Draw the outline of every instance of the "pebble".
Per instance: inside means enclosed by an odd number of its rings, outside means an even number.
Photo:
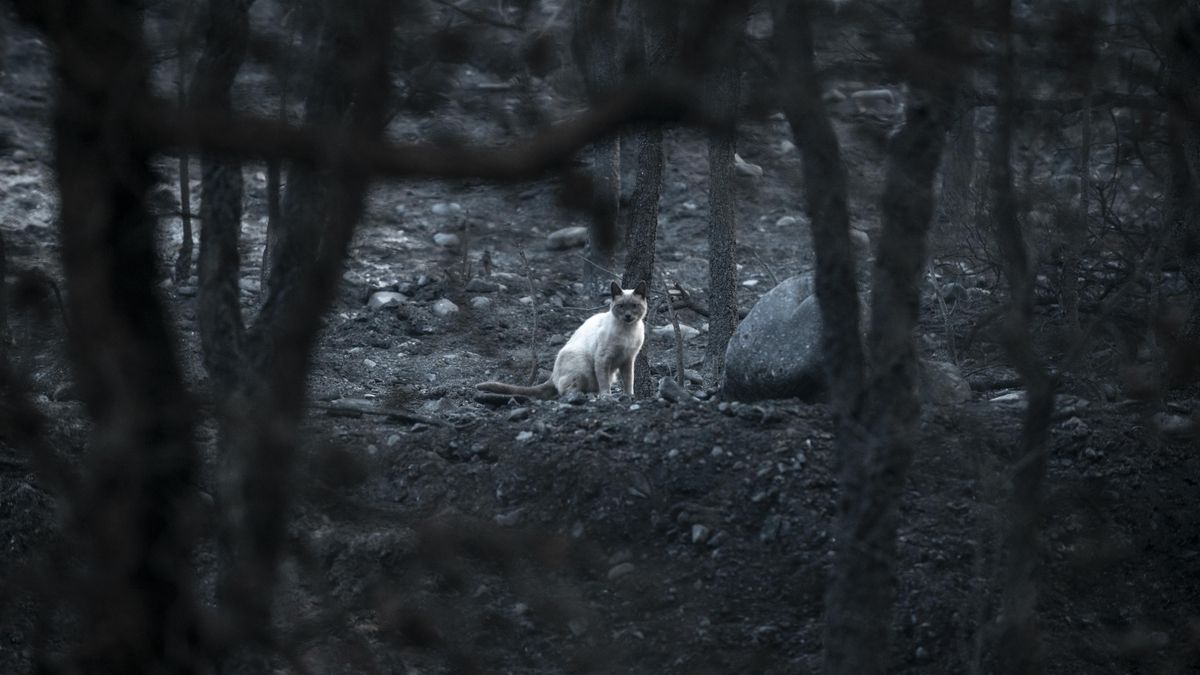
[[[549,234],[547,238],[547,245],[550,250],[564,250],[582,246],[587,243],[588,237],[588,228],[583,226],[574,226],[557,230]]]
[[[701,524],[694,524],[691,529],[691,539],[692,543],[703,543],[707,541],[710,534],[709,528]]]
[[[508,413],[507,418],[510,421],[520,421],[528,418],[531,413],[531,409],[527,407],[520,407],[512,410]]]
[[[392,434],[387,438],[386,442],[386,446],[390,448],[394,447],[399,444],[402,438],[399,434]]]
[[[501,284],[478,277],[473,277],[467,284],[465,288],[467,292],[482,293],[493,293],[502,291],[507,288]]]
[[[443,248],[450,249],[456,249],[461,245],[461,241],[458,235],[451,233],[437,233],[432,237],[435,244]]]
[[[681,338],[685,340],[690,340],[700,335],[700,330],[680,322],[679,326]],[[665,336],[674,339],[674,328],[672,324],[658,326],[653,328],[652,333],[657,336]]]
[[[477,296],[470,299],[470,306],[475,309],[486,309],[491,306],[492,302],[490,298],[482,296]]]
[[[664,377],[660,380],[657,392],[658,396],[666,401],[675,402],[682,400],[691,398],[690,394],[676,382],[674,377]]]
[[[734,158],[734,165],[735,171],[738,175],[756,178],[761,178],[764,172],[761,166],[747,162],[735,153]]]
[[[443,203],[439,202],[432,205],[431,212],[436,215],[446,215],[452,212],[458,212],[462,210],[461,204],[455,203]]]
[[[632,573],[636,569],[635,565],[629,562],[623,562],[612,567],[607,574],[609,580],[614,580]]]
[[[518,433],[516,437],[516,441],[524,443],[529,441],[533,439],[534,435],[532,431],[525,430]]]
[[[795,225],[798,221],[794,216],[786,215],[788,216],[783,216],[778,219],[775,224],[778,227],[789,227]]]
[[[397,307],[405,301],[405,296],[400,293],[392,291],[380,291],[372,294],[369,299],[367,305],[369,310],[374,311],[390,307]]]
[[[440,317],[446,317],[459,311],[458,306],[448,299],[442,298],[434,303],[432,310],[434,314]]]
[[[576,391],[568,395],[565,400],[569,405],[584,405],[588,400],[587,395],[581,392]]]
[[[375,368],[377,365],[377,363],[371,359],[365,358],[362,364],[368,368]]]

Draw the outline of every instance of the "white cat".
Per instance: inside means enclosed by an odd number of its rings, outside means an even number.
[[[643,281],[633,290],[623,290],[616,282],[611,285],[612,300],[609,311],[593,315],[580,326],[558,353],[550,379],[542,384],[528,387],[497,382],[484,382],[476,386],[483,391],[548,399],[576,392],[610,395],[613,380],[619,373],[625,393],[632,393],[634,385],[634,361],[644,342],[644,318],[647,312],[647,286]]]

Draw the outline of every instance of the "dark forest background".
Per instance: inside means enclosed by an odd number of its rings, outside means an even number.
[[[709,672],[1184,673],[1200,669],[1197,383],[1200,363],[1200,2],[1117,0],[761,0],[11,0],[3,4],[0,195],[0,667],[6,672]],[[636,390],[613,398],[539,402],[474,392],[476,381],[540,382],[560,344],[602,301],[612,280],[653,289]],[[739,384],[738,334],[782,353],[812,335],[804,382]],[[773,301],[796,313],[771,323]]]

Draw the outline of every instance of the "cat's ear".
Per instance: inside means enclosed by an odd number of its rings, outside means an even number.
[[[647,299],[647,285],[644,280],[639,282],[633,292],[635,296],[639,296],[643,299]]]
[[[623,295],[623,291],[620,285],[616,282],[612,282],[610,288],[610,292],[613,298]]]

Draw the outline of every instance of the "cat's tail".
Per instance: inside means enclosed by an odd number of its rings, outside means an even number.
[[[552,380],[548,380],[538,385],[530,386],[522,386],[492,381],[478,384],[476,388],[482,391],[503,394],[526,396],[541,399],[553,399],[559,394]]]

